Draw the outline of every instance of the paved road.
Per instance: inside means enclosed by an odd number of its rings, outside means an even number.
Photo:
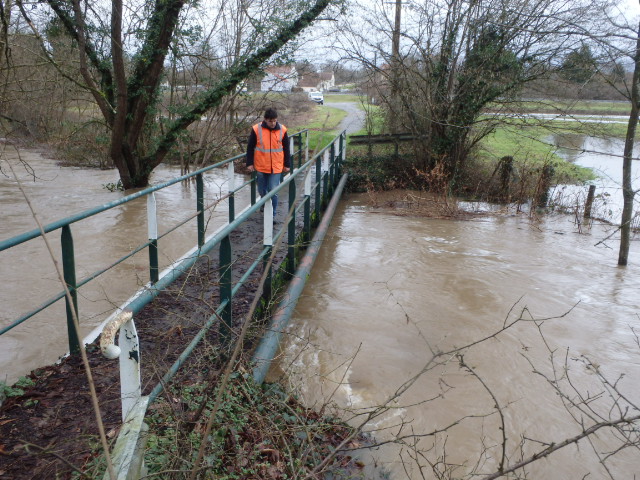
[[[343,120],[340,125],[340,130],[346,130],[346,134],[352,134],[362,129],[364,125],[365,112],[361,109],[357,103],[351,102],[325,102],[326,105],[344,110],[347,112],[347,116]]]

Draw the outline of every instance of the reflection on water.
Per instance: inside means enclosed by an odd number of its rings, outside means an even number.
[[[59,166],[35,153],[22,151],[19,160],[14,150],[7,149],[1,152],[0,161],[12,163],[41,222],[46,224],[123,197],[124,192],[109,192],[103,185],[117,182],[116,170],[93,170]],[[73,237],[78,281],[122,258],[148,239],[146,199],[141,198],[71,225]],[[0,326],[4,326],[33,309],[62,290],[55,269],[42,240],[38,238],[0,253],[0,274],[4,282],[0,294]],[[63,301],[53,306],[0,337],[0,381],[12,381],[36,367],[51,363],[67,351],[66,317]],[[147,251],[143,250],[109,272],[79,289],[79,310],[82,335],[87,334],[149,280]],[[0,203],[3,219],[0,225],[0,241],[37,228],[27,204],[5,162],[0,176]],[[192,182],[184,182],[156,192],[159,235],[164,234],[181,221],[193,216],[196,210],[196,185]],[[161,270],[181,256],[197,243],[196,219],[159,240],[159,261]],[[226,169],[205,174],[205,205],[211,205],[227,190]],[[227,220],[227,205],[224,201],[210,211],[206,223],[210,233]],[[179,176],[179,169],[161,166],[153,172],[152,184],[159,184]],[[55,253],[60,254],[60,230],[47,234]],[[236,209],[249,201],[241,194],[236,203]],[[37,340],[47,338],[48,349],[43,347]]]
[[[578,234],[570,217],[556,216],[533,221],[527,217],[478,217],[471,222],[394,216],[389,212],[370,212],[361,197],[351,196],[338,212],[296,311],[279,364],[272,369],[271,380],[286,372],[285,378],[312,406],[335,401],[355,425],[364,419],[366,409],[389,401],[389,407],[366,424],[379,441],[404,436],[404,448],[389,445],[374,452],[378,462],[397,478],[423,478],[412,456],[421,451],[420,464],[442,460],[456,464],[459,477],[477,465],[480,472],[494,472],[501,449],[500,417],[495,413],[491,391],[502,408],[508,440],[506,452],[511,462],[541,449],[541,442],[557,442],[582,431],[548,383],[532,369],[551,375],[551,350],[557,355],[557,372],[568,372],[577,389],[595,394],[603,390],[585,358],[593,359],[612,380],[624,372],[620,387],[637,405],[640,398],[640,353],[633,330],[640,332],[637,297],[640,283],[637,243],[632,244],[631,265],[618,269],[616,250],[594,245],[611,232],[596,225],[587,234]],[[561,479],[606,476],[587,442],[570,448],[528,469],[533,478]],[[464,351],[464,362],[481,378],[485,386],[460,365],[460,358],[448,354],[432,365],[434,353],[452,350],[493,334],[520,315],[525,319],[501,334]],[[639,471],[636,453],[624,451],[611,460],[610,469],[624,479]],[[607,396],[593,403],[596,410],[608,414]],[[605,450],[611,437],[603,433],[593,442]],[[453,426],[445,432],[423,437],[412,437]],[[417,380],[406,391],[395,397],[415,375]],[[541,323],[530,319],[555,318]],[[427,467],[425,478],[435,478]],[[429,364],[432,368],[418,375]]]
[[[566,160],[577,164],[581,166],[591,168],[598,177],[593,183],[596,187],[596,193],[597,197],[594,203],[594,216],[615,223],[620,221],[623,203],[622,188],[622,159],[624,148],[624,140],[612,137],[606,138],[589,137],[584,135],[572,134],[553,135],[551,140],[553,144],[559,147],[558,154]],[[588,188],[580,186],[561,186],[555,191],[563,196],[562,203],[569,207],[580,206],[584,205]],[[632,162],[632,184],[635,191],[640,187],[640,174],[638,170],[637,161]],[[640,142],[634,146],[634,158],[638,158],[640,151]],[[638,209],[638,199],[636,195],[634,211]]]

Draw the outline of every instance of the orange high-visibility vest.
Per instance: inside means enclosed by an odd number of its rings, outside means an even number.
[[[267,128],[263,128],[261,122],[253,126],[257,141],[254,156],[254,169],[263,173],[282,173],[284,165],[284,153],[283,138],[287,130],[285,126],[280,124],[280,130],[271,130]]]

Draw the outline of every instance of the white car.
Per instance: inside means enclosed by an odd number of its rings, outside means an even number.
[[[313,91],[308,93],[309,99],[310,99],[319,104],[322,105],[324,100],[323,93],[318,91]]]

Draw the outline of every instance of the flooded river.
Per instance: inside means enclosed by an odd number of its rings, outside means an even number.
[[[616,267],[618,242],[612,227],[596,224],[580,232],[569,216],[483,215],[454,220],[395,215],[396,211],[369,207],[368,197],[350,195],[341,203],[298,307],[279,361],[269,376],[284,379],[312,405],[337,405],[352,424],[364,423],[378,442],[394,441],[362,456],[375,455],[376,474],[393,478],[436,478],[431,468],[463,474],[495,472],[504,448],[507,465],[578,433],[581,419],[607,420],[617,416],[611,391],[605,394],[599,374],[612,381],[624,396],[638,405],[640,397],[639,296],[640,286],[638,241],[632,242],[629,267]],[[27,157],[37,176],[18,170],[27,191],[44,224],[119,197],[123,194],[109,192],[101,185],[116,181],[116,172],[61,168],[32,152]],[[146,205],[129,203],[73,229],[80,278],[146,239]],[[40,240],[15,248],[11,257],[0,251],[0,272],[3,278],[0,325],[34,307],[34,297],[46,298],[61,289]],[[62,304],[59,311],[32,319],[0,338],[0,380],[11,380],[33,368],[55,360],[65,350],[66,329]],[[571,446],[527,468],[534,479],[606,478],[606,473],[593,451],[607,451],[619,445],[614,436],[603,431],[591,441]],[[80,315],[87,332],[147,280],[146,258],[133,258],[123,269],[81,293]],[[0,240],[35,227],[12,177],[0,175],[0,200],[3,210]],[[180,184],[159,196],[160,229],[195,211],[195,187]],[[640,475],[637,451],[629,448],[607,459],[607,468],[621,479]],[[161,250],[164,266],[195,244],[194,228],[175,241],[171,249]],[[223,175],[207,178],[207,202],[225,190]],[[158,169],[154,183],[178,175],[176,169]],[[53,339],[57,347],[41,351],[39,338]],[[555,384],[566,397],[554,392],[553,372],[562,378]],[[588,410],[580,399],[589,398]],[[502,441],[502,421],[507,440]]]
[[[616,267],[618,238],[613,227],[595,223],[590,229],[578,228],[571,216],[481,216],[468,220],[440,220],[398,215],[394,212],[371,208],[366,196],[351,196],[342,204],[298,307],[279,364],[271,371],[271,379],[283,378],[312,405],[333,404],[346,411],[350,424],[360,424],[380,442],[393,442],[362,456],[372,456],[381,478],[435,478],[434,469],[460,475],[494,472],[500,463],[503,442],[507,465],[581,432],[580,419],[591,418],[598,422],[615,416],[614,399],[606,392],[596,371],[613,381],[622,375],[619,389],[638,405],[640,398],[639,241],[632,242],[629,267]],[[622,140],[564,136],[554,139],[565,159],[594,169],[601,178],[596,181],[598,214],[612,221],[619,220],[622,205],[621,184]],[[619,445],[612,434],[602,432],[591,444],[585,440],[527,468],[534,478],[556,479],[609,478],[594,450],[607,453]],[[605,465],[618,478],[635,478],[640,472],[637,450],[630,449],[608,459]],[[568,375],[556,385],[571,400],[604,394],[593,403],[595,413],[562,401],[552,382],[553,369],[559,376]],[[572,206],[586,195],[586,187],[559,187]],[[502,333],[492,336],[519,317],[523,319]],[[508,440],[502,442],[501,417]],[[462,348],[488,336],[492,337],[469,348]],[[638,189],[637,169],[634,164],[634,183]],[[433,356],[440,352],[452,352],[442,357]]]
[[[292,321],[282,358],[270,374],[271,380],[283,376],[312,405],[332,404],[347,409],[351,424],[358,424],[372,408],[385,405],[364,427],[382,442],[403,437],[403,445],[388,445],[373,452],[378,465],[397,478],[435,478],[426,461],[453,463],[457,474],[495,471],[501,449],[500,418],[493,407],[497,401],[504,418],[507,435],[506,454],[511,462],[541,449],[541,442],[558,442],[581,431],[569,413],[581,418],[575,407],[567,407],[544,379],[533,368],[551,376],[551,351],[555,351],[555,372],[567,371],[574,385],[584,395],[602,392],[588,358],[612,380],[624,374],[619,388],[638,404],[640,393],[639,305],[638,242],[633,242],[630,266],[617,268],[617,242],[612,239],[607,246],[595,244],[612,232],[607,227],[597,226],[580,235],[568,216],[552,216],[534,220],[526,216],[481,216],[468,220],[444,220],[395,215],[393,211],[369,208],[367,196],[349,196],[337,214]],[[587,441],[577,450],[573,446],[530,468],[534,478],[577,479],[590,472],[593,479],[605,477]],[[623,453],[611,460],[610,468],[627,479],[640,472],[636,450]],[[465,362],[479,376],[475,379],[452,352],[434,361],[435,352],[449,352],[487,337],[491,338],[461,351]],[[594,409],[606,417],[612,402],[606,395]],[[560,385],[573,400],[577,395],[565,381]],[[611,439],[603,434],[595,442],[600,448]],[[497,335],[504,325],[520,317],[521,321]],[[414,384],[396,397],[417,374]]]
[[[19,156],[11,147],[6,146],[1,153],[0,204],[3,213],[0,228],[0,241],[38,227],[6,162],[11,162],[41,222],[46,224],[123,197],[124,192],[111,192],[104,186],[117,182],[117,171],[63,167],[33,151],[22,151]],[[141,198],[71,225],[78,281],[125,256],[148,239],[146,199]],[[14,319],[34,309],[63,289],[42,239],[38,238],[0,253],[0,273],[3,283],[0,293],[0,327],[6,326]],[[60,301],[44,312],[38,314],[0,337],[0,381],[12,382],[34,368],[53,363],[68,350],[66,320],[64,302]],[[83,337],[88,334],[119,306],[149,280],[147,251],[143,250],[109,272],[79,289],[78,307]],[[196,210],[196,183],[181,183],[157,192],[158,232],[160,236],[179,222],[193,215]],[[180,257],[197,243],[196,220],[191,221],[158,241],[161,270]],[[210,205],[227,191],[226,169],[205,174],[205,205]],[[223,202],[211,211],[207,221],[209,233],[227,220],[227,204]],[[152,182],[158,184],[180,176],[179,169],[162,166],[154,171]],[[60,229],[47,235],[56,255],[60,255]],[[236,203],[237,208],[249,201],[240,194]],[[236,185],[245,178],[239,174]],[[47,339],[44,349],[42,339]]]

